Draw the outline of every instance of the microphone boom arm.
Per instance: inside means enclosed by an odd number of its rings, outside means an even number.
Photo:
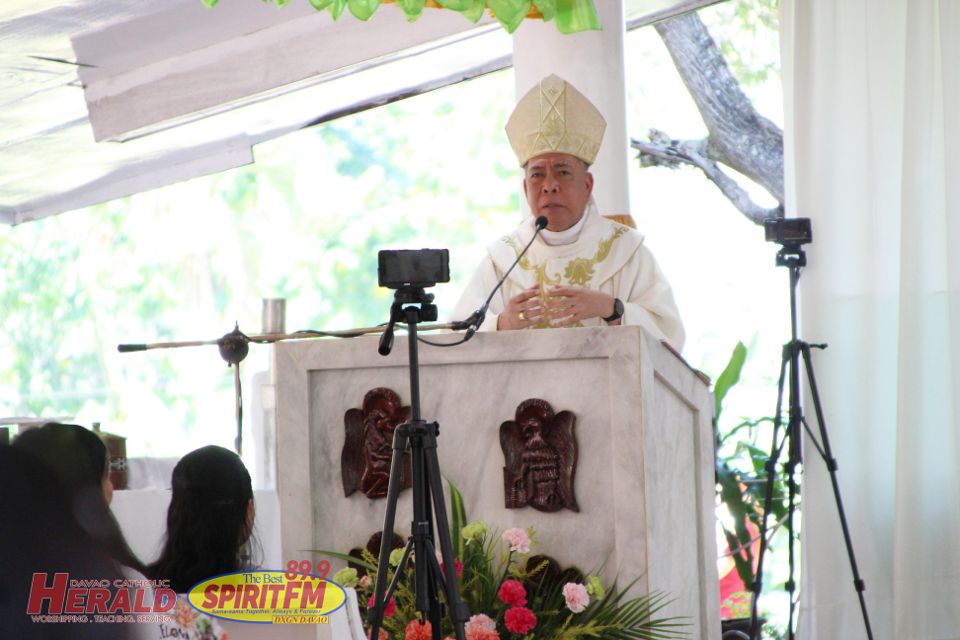
[[[535,221],[535,230],[533,235],[530,240],[504,274],[485,301],[481,307],[465,320],[451,323],[458,329],[467,329],[467,335],[465,340],[472,336],[480,327],[485,319],[487,311],[494,295],[499,291],[506,279],[526,253],[539,234],[548,224],[548,219],[544,216],[538,216]]]

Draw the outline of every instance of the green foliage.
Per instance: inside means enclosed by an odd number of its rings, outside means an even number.
[[[714,385],[715,404],[716,476],[718,494],[730,517],[729,522],[721,522],[724,536],[729,547],[739,575],[748,589],[753,584],[755,559],[753,549],[763,516],[768,474],[766,468],[769,456],[757,443],[761,433],[767,433],[761,426],[774,424],[774,418],[741,419],[729,426],[720,423],[723,401],[740,379],[748,354],[744,343],[738,342],[731,354],[729,361]],[[786,515],[787,508],[788,485],[784,476],[777,474],[774,480],[769,522],[774,524]]]
[[[745,346],[742,342],[738,342],[734,349],[729,362],[714,384],[714,401],[715,405],[714,418],[718,422],[722,411],[722,403],[728,391],[739,381],[741,372],[746,359],[747,351]]]
[[[560,33],[569,34],[602,29],[593,0],[436,0],[434,6],[457,12],[472,22],[477,22],[487,9],[508,33],[514,33],[532,7],[538,9],[544,21],[554,21]],[[326,10],[334,20],[338,20],[346,8],[355,18],[365,21],[370,19],[382,5],[381,0],[309,0],[312,7],[319,11]],[[390,0],[404,13],[409,21],[416,21],[422,14],[425,7],[432,6],[424,0]],[[284,8],[290,0],[263,0]],[[219,0],[200,0],[208,9],[216,6]]]
[[[18,411],[28,414],[37,413],[56,397],[63,413],[71,414],[80,408],[87,394],[102,394],[105,381],[98,368],[96,354],[78,346],[78,342],[89,339],[92,326],[81,323],[90,316],[92,304],[81,277],[69,265],[78,258],[79,246],[63,239],[32,235],[18,235],[8,232],[0,237],[0,269],[6,286],[0,287],[0,307],[4,310],[0,325],[6,344],[24,344],[24,348],[11,351],[0,361],[0,383],[22,401],[16,407]],[[60,394],[69,379],[76,391],[71,394]]]
[[[778,41],[779,27],[779,0],[730,0],[704,9],[700,13],[730,66],[733,73],[742,84],[748,87],[759,85],[770,79],[779,77],[779,45]]]

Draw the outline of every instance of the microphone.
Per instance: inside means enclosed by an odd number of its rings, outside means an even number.
[[[535,232],[530,240],[504,274],[481,307],[476,311],[466,320],[458,323],[454,323],[454,329],[467,329],[467,333],[464,338],[464,342],[471,337],[480,327],[485,319],[485,316],[491,301],[495,294],[502,286],[506,279],[528,250],[541,231],[548,226],[548,217],[540,215],[535,219]]]

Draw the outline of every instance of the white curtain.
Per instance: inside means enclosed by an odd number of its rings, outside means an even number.
[[[829,437],[839,467],[838,478],[875,637],[910,640],[960,638],[960,206],[960,0],[782,0],[782,20],[788,215],[812,218],[814,240],[807,250],[809,264],[801,279],[801,339],[829,343],[829,349],[812,354]],[[866,635],[826,467],[809,442],[804,445],[801,606],[798,638],[852,640]],[[809,397],[804,410],[811,428],[817,424]]]

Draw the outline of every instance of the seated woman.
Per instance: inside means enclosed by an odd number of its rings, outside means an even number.
[[[172,494],[167,516],[166,538],[159,558],[148,567],[148,575],[157,580],[168,580],[172,589],[181,594],[187,593],[196,584],[214,576],[252,569],[250,548],[255,544],[252,535],[255,513],[251,478],[240,458],[230,450],[212,445],[200,448],[184,456],[176,465],[172,474]],[[164,637],[193,638],[220,638],[224,635],[215,618],[199,613],[181,597],[176,616],[164,625]]]
[[[116,561],[109,557],[77,521],[66,490],[51,468],[36,456],[18,447],[0,445],[0,563],[2,578],[0,582],[0,637],[21,640],[137,640],[140,636],[135,625],[90,622],[86,623],[56,621],[34,622],[28,610],[34,576],[41,573],[45,586],[53,585],[55,573],[65,573],[73,580],[106,580],[110,583],[123,578]],[[48,613],[55,607],[50,599],[40,602],[40,614]]]
[[[250,569],[254,506],[251,478],[240,458],[233,452],[219,446],[209,445],[187,454],[177,463],[172,474],[172,494],[167,516],[167,534],[160,556],[147,570],[153,579],[169,579],[171,588],[178,593],[185,593],[195,584],[213,576]]]
[[[113,487],[109,478],[109,458],[105,444],[94,432],[81,426],[72,424],[48,423],[40,427],[28,430],[15,439],[13,448],[31,453],[48,465],[67,493],[73,515],[98,547],[117,562],[125,575],[131,579],[144,580],[145,567],[129,547],[109,506],[113,493]]]

